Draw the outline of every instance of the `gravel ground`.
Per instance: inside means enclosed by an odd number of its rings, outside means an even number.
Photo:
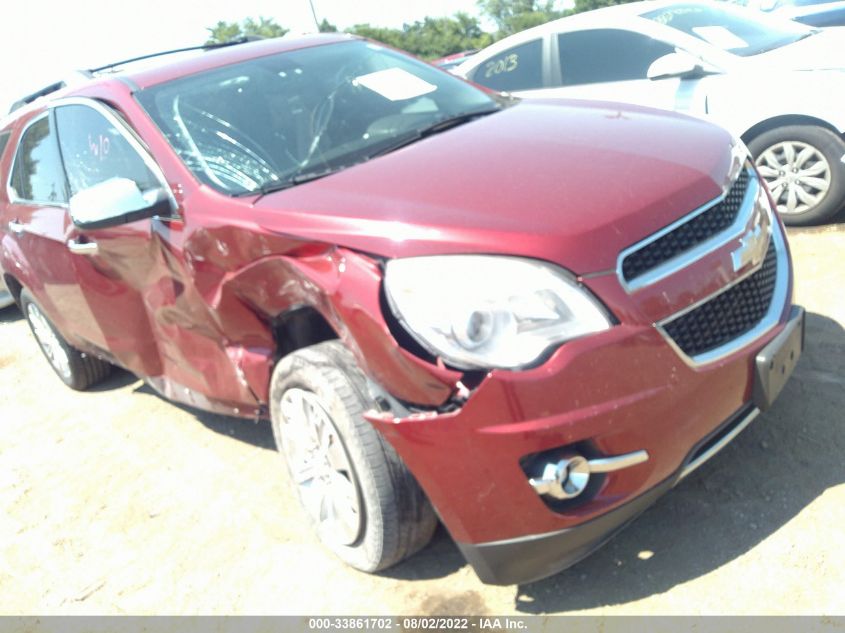
[[[842,285],[845,225],[789,232],[797,274],[796,300],[808,310],[807,348],[795,374],[775,406],[756,421],[735,442],[654,506],[606,547],[573,568],[550,579],[526,586],[482,586],[441,527],[431,545],[412,559],[375,577],[350,570],[322,549],[306,529],[275,448],[269,426],[183,409],[160,399],[134,377],[121,373],[94,391],[80,394],[65,388],[49,370],[16,307],[0,311],[0,567],[0,613],[5,614],[564,614],[845,614],[845,308]]]

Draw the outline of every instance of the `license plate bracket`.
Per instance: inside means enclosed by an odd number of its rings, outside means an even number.
[[[768,410],[783,388],[794,369],[803,350],[804,345],[805,315],[804,309],[798,306],[793,306],[792,311],[785,327],[778,335],[757,354],[755,361],[755,374],[752,399],[755,405],[762,411]]]

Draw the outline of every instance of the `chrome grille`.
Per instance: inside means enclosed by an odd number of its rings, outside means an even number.
[[[721,201],[668,233],[629,254],[623,259],[621,268],[623,279],[627,282],[631,281],[677,256],[691,249],[731,226],[738,214],[749,184],[749,173],[747,169],[743,169],[726,195]]]
[[[777,252],[774,240],[770,240],[768,249],[761,267],[747,278],[699,306],[662,325],[664,331],[687,356],[694,357],[719,347],[741,336],[759,324],[769,310],[775,290],[777,275]]]

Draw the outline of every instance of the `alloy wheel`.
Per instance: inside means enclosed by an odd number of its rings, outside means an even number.
[[[283,450],[293,479],[304,507],[314,521],[323,540],[342,545],[350,545],[356,541],[361,531],[362,519],[360,495],[355,474],[345,447],[326,407],[315,393],[297,388],[290,388],[282,396],[281,401]]]
[[[821,203],[831,186],[832,175],[830,165],[820,150],[809,144],[797,141],[783,141],[770,146],[761,153],[755,161],[760,174],[766,181],[777,207],[777,211],[782,214],[801,214],[811,210]]]

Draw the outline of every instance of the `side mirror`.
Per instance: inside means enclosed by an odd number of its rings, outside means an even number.
[[[656,80],[670,78],[696,78],[717,72],[716,70],[711,67],[705,68],[705,64],[699,59],[685,52],[674,52],[663,56],[654,61],[647,70],[647,78],[650,80]]]
[[[142,193],[134,181],[124,178],[111,178],[81,191],[70,198],[69,209],[72,220],[77,227],[90,230],[111,227],[157,216],[172,217],[174,212],[171,199],[162,187]]]

